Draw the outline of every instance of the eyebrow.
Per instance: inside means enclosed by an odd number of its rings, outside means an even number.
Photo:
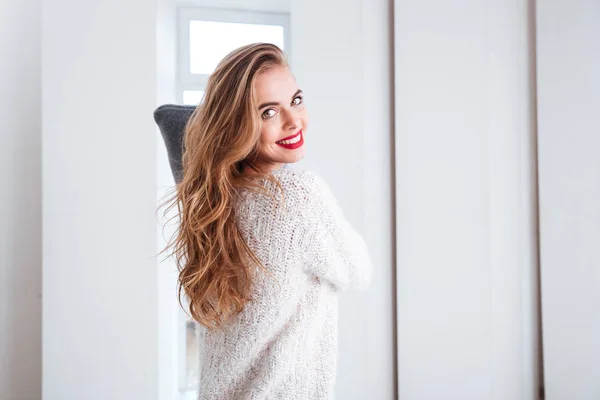
[[[268,102],[261,104],[258,108],[258,110],[260,110],[266,107],[271,106],[276,106],[281,104],[277,102]],[[292,97],[293,100],[296,96],[297,96],[302,93],[302,89],[298,89],[294,94]]]

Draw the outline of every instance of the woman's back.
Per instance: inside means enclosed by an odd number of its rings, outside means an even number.
[[[313,173],[283,168],[272,172],[282,185],[285,201],[281,204],[266,196],[245,190],[237,197],[235,212],[238,226],[247,244],[273,276],[257,268],[252,290],[252,300],[221,329],[208,331],[202,328],[200,399],[332,399],[337,361],[337,293],[350,287],[365,288],[370,281],[371,267],[364,241],[346,222],[324,182]],[[276,185],[265,180],[265,187],[279,200],[280,195]]]

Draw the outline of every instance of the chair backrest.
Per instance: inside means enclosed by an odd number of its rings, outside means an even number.
[[[182,162],[182,157],[184,148],[183,139],[185,126],[196,107],[197,106],[167,104],[159,107],[154,111],[154,119],[159,128],[166,147],[170,166],[175,182],[179,183],[182,178],[183,169]]]

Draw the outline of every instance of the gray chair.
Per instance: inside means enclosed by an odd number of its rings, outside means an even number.
[[[159,107],[153,112],[154,119],[159,128],[166,147],[170,166],[175,182],[178,183],[181,181],[183,174],[182,157],[184,148],[183,139],[185,127],[196,106],[186,105],[181,105],[167,104]]]

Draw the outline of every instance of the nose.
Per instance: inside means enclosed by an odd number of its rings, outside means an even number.
[[[299,128],[302,124],[301,119],[299,113],[293,110],[286,110],[284,113],[284,120],[283,129],[286,130],[294,130]]]

